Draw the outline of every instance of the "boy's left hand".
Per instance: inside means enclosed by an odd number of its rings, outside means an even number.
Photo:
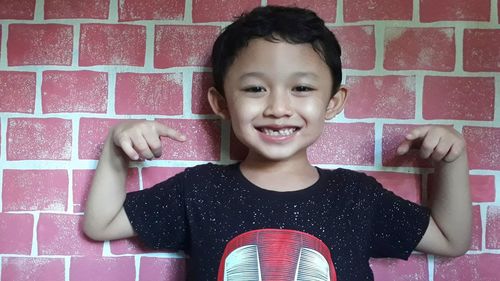
[[[453,162],[461,156],[465,151],[465,142],[463,136],[452,127],[431,125],[429,126],[424,126],[413,129],[405,136],[405,140],[401,143],[397,149],[397,153],[400,155],[406,154],[411,149],[418,149],[420,157],[424,159],[431,159],[435,161]]]

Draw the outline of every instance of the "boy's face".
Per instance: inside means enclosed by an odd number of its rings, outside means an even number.
[[[221,97],[213,87],[209,93],[209,99],[215,113],[231,121],[233,131],[240,141],[249,148],[249,157],[274,161],[282,161],[290,159],[305,159],[307,147],[317,140],[322,132],[325,120],[332,118],[341,111],[345,100],[345,90],[341,89],[332,99],[331,94],[333,83],[328,66],[314,50],[310,44],[291,44],[284,42],[270,42],[263,39],[252,39],[246,48],[242,49],[227,72],[224,83],[225,97]]]

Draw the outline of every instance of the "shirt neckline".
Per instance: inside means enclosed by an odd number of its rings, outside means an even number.
[[[240,163],[234,163],[231,168],[237,181],[241,182],[243,187],[249,191],[259,197],[263,198],[281,200],[291,200],[295,199],[299,200],[303,200],[323,190],[326,186],[326,178],[325,171],[319,167],[313,166],[318,170],[319,177],[317,181],[311,185],[305,188],[299,190],[291,191],[277,191],[273,190],[265,189],[256,185],[246,178],[241,171],[240,167]]]

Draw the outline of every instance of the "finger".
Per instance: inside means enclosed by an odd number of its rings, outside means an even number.
[[[158,122],[156,122],[156,130],[160,136],[164,137],[168,137],[175,140],[180,141],[182,142],[186,140],[186,136],[174,129],[168,127]]]
[[[435,148],[430,157],[435,161],[440,161],[444,159],[450,151],[452,146],[452,143],[441,138],[440,142],[438,144]]]
[[[162,146],[160,138],[158,134],[154,133],[146,133],[148,134],[144,134],[143,136],[147,143],[153,155],[153,156],[157,158],[161,156],[162,152]]]
[[[142,135],[138,136],[135,136],[131,138],[133,147],[138,154],[142,157],[149,160],[153,158],[154,156],[149,147],[149,146],[146,141]]]
[[[447,155],[445,156],[443,160],[446,162],[452,162],[459,158],[462,153],[464,153],[463,151],[464,149],[462,145],[457,144],[453,144]]]
[[[408,140],[414,140],[424,138],[428,133],[430,129],[430,126],[421,126],[411,130],[405,137]]]
[[[403,155],[407,153],[410,149],[412,145],[412,141],[410,140],[405,140],[398,146],[397,150],[397,154],[399,155]]]
[[[125,154],[132,160],[139,160],[139,155],[135,150],[132,145],[131,139],[127,138],[128,141],[124,140],[119,141],[119,145]]]
[[[437,146],[438,146],[440,139],[441,138],[437,135],[433,134],[427,134],[423,140],[420,149],[419,153],[420,157],[424,159],[428,159],[434,151]]]

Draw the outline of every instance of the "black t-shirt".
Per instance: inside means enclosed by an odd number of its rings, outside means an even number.
[[[205,164],[191,168],[149,189],[128,193],[124,205],[128,217],[139,238],[148,246],[155,249],[183,250],[189,256],[187,274],[189,280],[228,280],[254,280],[253,276],[260,276],[261,280],[291,280],[300,275],[303,280],[312,280],[313,276],[321,276],[314,280],[332,280],[344,281],[373,280],[373,275],[368,263],[370,257],[390,257],[407,259],[422,237],[428,225],[430,213],[428,209],[403,199],[384,189],[375,179],[364,174],[344,169],[328,170],[317,168],[320,176],[316,183],[305,189],[289,192],[279,192],[262,189],[248,181],[242,174],[238,164],[226,165]]]

